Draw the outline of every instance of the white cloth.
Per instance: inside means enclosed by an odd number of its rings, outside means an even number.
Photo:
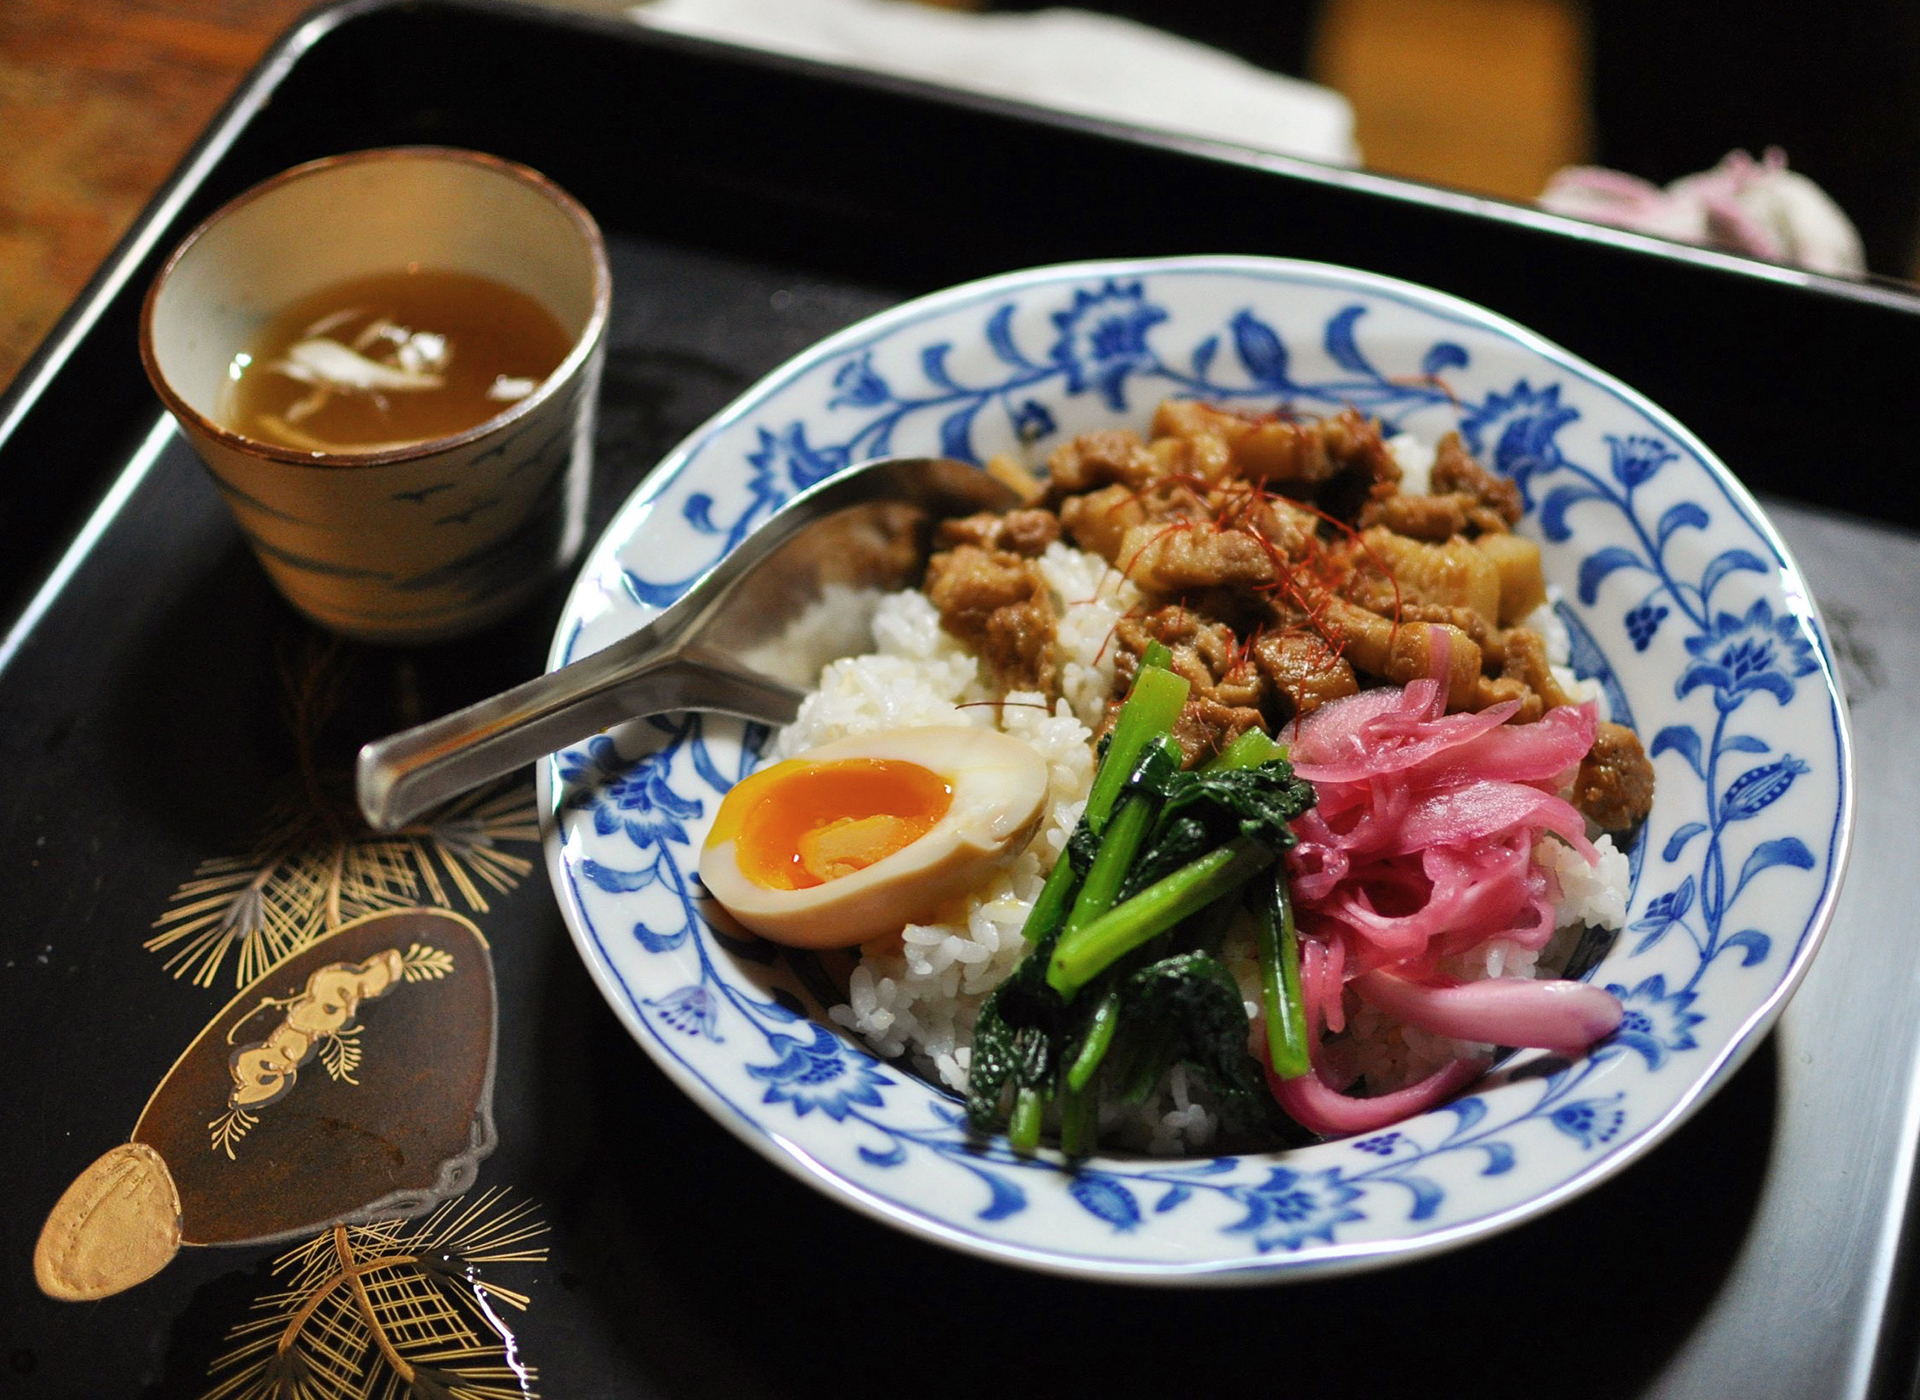
[[[914,78],[1071,112],[1336,164],[1357,164],[1352,111],[1345,98],[1328,89],[1261,69],[1223,52],[1126,20],[1062,8],[1028,14],[959,12],[900,0],[652,0],[627,11],[636,21],[662,29]]]

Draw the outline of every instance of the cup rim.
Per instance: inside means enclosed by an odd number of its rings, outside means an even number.
[[[226,202],[195,226],[170,253],[151,283],[141,306],[138,339],[141,364],[168,412],[216,442],[245,455],[289,465],[331,470],[378,467],[424,458],[478,441],[549,401],[593,353],[604,336],[610,314],[612,274],[601,229],[584,205],[551,179],[527,166],[487,153],[451,146],[411,145],[364,149],[317,158],[272,175]],[[567,355],[534,392],[465,431],[371,451],[314,452],[285,446],[232,430],[190,406],[166,379],[153,344],[153,321],[160,292],[179,263],[212,228],[248,204],[288,184],[342,166],[397,159],[448,162],[475,166],[511,178],[540,194],[565,215],[582,235],[592,265],[592,310]]]

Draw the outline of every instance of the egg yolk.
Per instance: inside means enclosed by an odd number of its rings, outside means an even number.
[[[708,845],[734,838],[740,871],[756,884],[775,889],[808,889],[863,869],[908,846],[932,829],[946,815],[952,799],[952,786],[939,775],[914,763],[882,759],[856,759],[819,763],[791,760],[754,775],[733,788],[721,804]]]

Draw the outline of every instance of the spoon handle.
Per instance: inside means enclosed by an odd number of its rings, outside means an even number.
[[[780,727],[794,720],[804,692],[746,669],[711,651],[657,646],[644,630],[604,650],[441,718],[363,746],[357,761],[356,785],[359,809],[376,831],[393,832],[440,803],[621,722],[650,715],[685,710],[714,711]]]
[[[725,556],[675,601],[636,631],[592,655],[453,714],[362,747],[355,782],[361,813],[376,831],[393,832],[440,802],[630,719],[680,710],[715,711],[781,727],[794,721],[805,692],[759,671],[747,658],[781,639],[785,629],[832,584],[889,591],[916,582],[925,563],[931,521],[979,510],[1005,510],[1018,502],[1014,490],[974,467],[944,458],[894,458],[860,463],[803,489],[772,513],[743,545]]]

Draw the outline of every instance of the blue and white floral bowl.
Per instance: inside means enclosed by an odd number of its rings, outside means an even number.
[[[1576,670],[1603,683],[1616,716],[1638,728],[1658,771],[1656,807],[1636,850],[1628,927],[1593,975],[1626,1003],[1621,1030],[1579,1061],[1525,1052],[1469,1096],[1387,1132],[1280,1153],[1183,1159],[1097,1157],[1076,1170],[968,1136],[959,1102],[848,1040],[824,1021],[821,979],[764,944],[745,944],[705,924],[698,910],[697,850],[722,793],[753,767],[764,732],[710,716],[648,722],[550,758],[539,770],[550,870],[575,941],[610,1004],[665,1072],[752,1147],[834,1197],[913,1232],[989,1258],[1065,1274],[1148,1282],[1252,1282],[1357,1269],[1433,1252],[1506,1228],[1593,1186],[1649,1149],[1705,1100],[1754,1047],[1804,974],[1829,917],[1846,857],[1852,801],[1851,751],[1831,651],[1801,576],[1750,496],[1687,430],[1631,390],[1527,331],[1470,304],[1403,283],[1321,264],[1218,257],[1059,266],[1016,273],[934,294],[852,327],[786,364],[680,446],[615,517],[573,590],[550,660],[556,666],[604,645],[674,598],[792,493],[855,461],[886,453],[1023,454],[1033,462],[1070,435],[1101,426],[1141,426],[1166,395],[1325,412],[1350,404],[1430,441],[1457,427],[1473,450],[1520,484],[1575,644]]]

